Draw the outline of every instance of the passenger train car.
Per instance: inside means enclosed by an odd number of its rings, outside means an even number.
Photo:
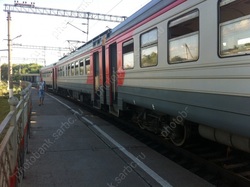
[[[158,133],[178,146],[183,145],[196,128],[201,136],[250,153],[250,35],[250,0],[155,0],[150,2],[116,27],[105,31],[70,54],[52,65],[41,69],[41,73],[50,89],[54,91],[88,103],[99,109],[107,110],[117,116],[130,113],[137,124],[142,128]]]

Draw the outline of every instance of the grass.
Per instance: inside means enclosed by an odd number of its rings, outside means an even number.
[[[0,99],[0,122],[2,122],[9,112],[10,110],[10,106],[8,102],[8,97],[5,96],[1,96]],[[8,128],[5,128],[1,134],[0,135],[0,145],[2,140],[3,139],[5,134],[6,134]]]
[[[0,122],[2,122],[2,121],[6,116],[9,112],[10,110],[10,106],[8,102],[8,93],[7,86],[8,86],[6,82],[1,81],[0,84]],[[14,95],[19,98],[19,95],[17,95],[21,90],[21,89],[18,85],[14,85],[13,92],[14,90]]]
[[[7,83],[5,82],[0,82],[0,124],[3,121],[9,112],[10,110],[10,106],[8,102],[9,94],[8,96]],[[0,135],[0,145],[1,143],[1,142],[8,129],[8,127],[6,127]],[[19,96],[15,94],[17,93],[22,89],[16,86],[14,86],[13,92],[14,90],[14,95],[19,98]]]
[[[6,116],[9,112],[10,110],[10,106],[8,102],[8,97],[4,96],[0,97],[0,122],[2,122],[2,121]]]
[[[9,112],[10,110],[10,106],[8,102],[8,96],[7,83],[2,81],[0,83],[0,122],[2,122],[2,121],[6,116]]]

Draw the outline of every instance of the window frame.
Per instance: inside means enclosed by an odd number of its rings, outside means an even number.
[[[250,23],[250,11],[249,14],[241,16],[242,17],[237,17],[233,19],[227,20],[223,22],[222,23],[220,18],[222,17],[221,9],[222,7],[235,2],[237,1],[230,1],[224,0],[224,3],[223,0],[218,0],[218,56],[221,58],[239,57],[244,56],[249,56],[250,54],[250,50],[246,51],[245,53],[238,51],[238,53],[224,54],[223,53],[223,48],[222,46],[224,42],[222,40],[222,28],[223,26],[232,25],[241,21],[248,20],[249,20]],[[235,47],[239,47],[239,45],[234,45]],[[250,40],[250,35],[248,36],[249,40]],[[229,48],[226,50],[230,50],[231,49]],[[231,48],[232,51],[234,49],[232,48]]]
[[[158,65],[158,52],[159,54],[158,45],[158,29],[159,28],[155,27],[148,30],[147,31],[140,34],[140,42],[139,40],[140,44],[140,66],[141,68],[145,68],[154,67]],[[142,64],[142,52],[148,49],[152,48],[155,47],[156,47],[156,50],[157,54],[156,52],[157,57],[156,60],[156,64],[145,66]],[[142,37],[148,33],[152,32],[153,31],[156,30],[156,40],[154,41],[152,41],[142,45]]]
[[[79,76],[79,60],[76,60],[75,63],[75,76]]]
[[[122,66],[123,70],[127,70],[134,69],[135,65],[135,61],[134,50],[134,40],[133,38],[131,39],[126,41],[122,43]],[[133,63],[131,67],[126,68],[124,65],[124,55],[126,54],[130,54],[130,52],[133,56]],[[133,45],[132,48],[132,50],[128,52],[125,53],[124,50],[124,48],[130,46],[128,45]]]
[[[171,65],[187,63],[196,62],[199,60],[200,56],[200,12],[197,8],[193,10],[179,16],[178,17],[168,21],[168,31],[167,44],[168,42],[167,53],[168,54],[167,61],[170,66]],[[182,61],[171,62],[170,55],[170,42],[179,39],[179,40],[187,38],[192,36],[197,36],[197,50],[198,48],[197,54],[197,58],[188,60],[189,59]],[[171,27],[174,27],[189,21],[197,18],[198,18],[198,30],[191,32],[185,33],[179,36],[173,37],[171,35]],[[187,50],[190,51],[189,47]]]
[[[67,75],[70,76],[71,76],[71,63],[68,63],[68,65],[67,63],[68,71]]]
[[[90,57],[86,58],[84,60],[84,67],[85,75],[90,75],[91,73],[90,61]],[[89,68],[89,72],[87,68],[87,66]],[[85,63],[88,62],[88,64]]]
[[[71,76],[75,76],[75,62],[72,62],[70,63],[71,67]]]
[[[84,69],[84,59],[80,59],[79,62],[79,75],[81,76],[85,74]],[[81,65],[82,63],[82,67]]]

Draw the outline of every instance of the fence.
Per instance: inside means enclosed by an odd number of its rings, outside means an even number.
[[[32,105],[31,94],[31,88],[32,84],[27,82],[21,82],[21,86],[26,88],[21,91],[20,102],[17,98],[13,97],[9,99],[10,107],[10,111],[6,117],[2,122],[0,126],[0,134],[3,138],[0,144],[0,187],[14,187],[21,186],[21,183],[24,176],[24,171],[19,171],[23,166],[25,159],[26,154],[28,150],[28,142],[30,122],[30,118]]]

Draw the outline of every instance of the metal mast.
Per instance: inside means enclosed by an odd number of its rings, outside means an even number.
[[[8,4],[4,4],[5,8],[4,11],[7,12],[13,12],[31,14],[45,15],[54,16],[67,17],[76,18],[80,18],[90,20],[88,19],[95,20],[105,21],[114,22],[121,22],[123,21],[128,17],[124,16],[120,16],[104,14],[95,13],[78,11],[70,10],[59,9],[51,8],[35,7],[35,5],[34,4],[16,3],[14,5]]]
[[[16,48],[29,49],[45,50],[49,50],[64,51],[69,51],[69,48],[59,47],[49,46],[45,46],[29,45],[25,45],[16,43],[12,45],[12,48]]]

